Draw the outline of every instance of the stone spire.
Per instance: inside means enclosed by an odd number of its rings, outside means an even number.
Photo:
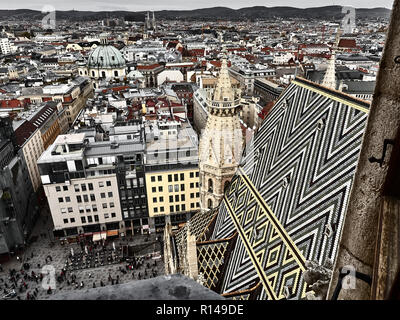
[[[322,85],[331,89],[336,89],[336,73],[335,69],[336,57],[336,51],[338,50],[338,46],[341,32],[340,27],[337,32],[335,42],[332,48],[332,52],[325,75],[323,80]]]
[[[329,61],[327,70],[323,79],[322,85],[331,89],[336,89],[336,80],[335,69],[336,55],[335,51],[332,51],[332,54]]]
[[[240,92],[233,88],[231,84],[226,57],[222,59],[221,67],[216,86],[213,93],[209,92],[207,97],[208,111],[208,116],[206,126],[200,139],[199,151],[200,159],[199,163],[200,171],[200,181],[201,207],[204,209],[217,207],[223,196],[225,187],[229,182],[236,171],[239,164],[243,148],[243,135],[239,118]]]
[[[233,101],[235,98],[230,79],[228,70],[227,61],[225,57],[222,60],[220,72],[217,83],[214,93],[213,97],[214,101]]]

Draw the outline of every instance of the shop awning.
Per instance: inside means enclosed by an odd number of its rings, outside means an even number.
[[[95,234],[93,234],[93,241],[99,241],[101,238],[101,234],[99,233]]]
[[[98,241],[102,239],[106,239],[107,237],[107,233],[105,230],[104,232],[98,233],[93,234],[93,241]]]
[[[110,230],[108,231],[107,232],[107,236],[118,236],[118,230]]]

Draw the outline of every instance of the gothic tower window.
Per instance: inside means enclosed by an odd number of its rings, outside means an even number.
[[[208,209],[212,209],[213,205],[212,200],[210,199],[208,199]]]
[[[213,183],[212,179],[209,179],[208,182],[208,192],[213,192]]]

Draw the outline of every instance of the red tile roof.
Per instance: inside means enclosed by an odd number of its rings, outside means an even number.
[[[338,46],[338,47],[345,48],[357,48],[356,42],[355,39],[340,39]]]
[[[20,146],[22,146],[29,137],[35,132],[37,128],[30,122],[26,120],[15,130],[15,135],[17,144]]]

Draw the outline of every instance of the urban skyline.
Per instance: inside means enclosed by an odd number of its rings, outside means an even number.
[[[53,1],[44,12],[0,10],[0,300],[158,300],[147,311],[155,315],[204,313],[204,307],[176,309],[160,304],[163,299],[214,300],[370,300],[400,299],[399,241],[400,169],[399,55],[400,0],[395,0],[393,9],[359,10],[337,6],[305,11],[287,7],[271,9],[259,8],[237,11],[216,8],[188,14],[156,12],[165,6],[159,2],[135,2],[135,10],[150,8],[140,13],[51,12],[65,2]],[[111,5],[104,1],[69,1],[65,6],[108,8],[133,8],[131,2],[121,0]],[[199,4],[175,0],[166,7],[182,10]],[[242,1],[231,1],[229,7],[247,5]],[[368,7],[368,1],[352,1],[357,6]],[[30,7],[40,6],[39,1],[30,1]],[[24,0],[11,5],[29,5]],[[309,1],[302,4],[308,7],[317,2]],[[241,314],[237,308],[230,314]]]
[[[203,1],[201,5],[193,1],[175,0],[171,1],[167,4],[163,1],[154,0],[150,5],[145,1],[135,1],[135,4],[128,0],[118,0],[111,5],[106,1],[93,0],[85,1],[80,1],[72,0],[67,3],[65,1],[55,0],[45,2],[38,0],[27,1],[23,0],[18,0],[11,3],[3,3],[0,9],[29,9],[40,10],[46,5],[51,5],[57,10],[75,10],[82,11],[86,10],[93,11],[112,11],[123,10],[135,12],[139,11],[180,10],[190,10],[217,7],[225,7],[234,9],[238,9],[256,6],[277,7],[283,6],[280,1],[274,0],[267,2],[255,0],[250,3],[248,1],[234,0],[232,1],[222,0],[217,3],[209,0]],[[300,4],[296,1],[288,0],[284,5],[288,7],[305,8],[319,7],[335,5],[340,6],[352,6],[356,8],[372,8],[383,7],[391,9],[393,2],[392,0],[385,0],[378,3],[371,0],[355,0],[347,1],[335,0],[322,2],[314,0],[309,0],[305,1]]]

